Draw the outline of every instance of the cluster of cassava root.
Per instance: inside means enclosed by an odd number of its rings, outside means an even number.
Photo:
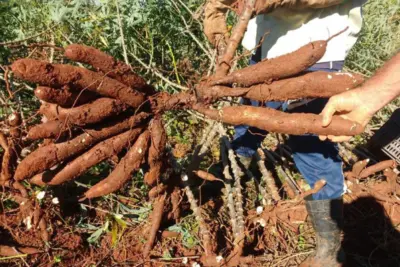
[[[263,107],[233,106],[216,109],[208,108],[211,102],[223,97],[240,96],[261,101],[273,101],[314,97],[327,97],[354,88],[364,80],[357,74],[324,72],[304,73],[306,69],[316,63],[324,54],[326,47],[326,41],[318,41],[305,45],[295,52],[273,59],[264,61],[221,78],[211,77],[200,83],[193,94],[185,92],[176,95],[158,94],[140,77],[132,72],[129,66],[117,61],[99,50],[81,45],[71,45],[65,48],[65,56],[69,59],[91,65],[94,70],[63,64],[54,64],[32,59],[20,59],[12,64],[12,70],[19,79],[39,84],[34,94],[43,102],[39,111],[44,117],[46,121],[30,128],[26,138],[32,141],[44,139],[44,144],[25,158],[16,168],[14,178],[17,182],[26,179],[36,184],[44,184],[57,185],[76,178],[98,163],[119,154],[125,147],[131,147],[125,157],[123,157],[109,177],[91,188],[85,194],[85,198],[99,197],[115,191],[125,183],[133,172],[146,162],[150,168],[145,178],[146,183],[151,186],[156,184],[163,167],[166,138],[160,115],[165,110],[179,108],[194,109],[212,119],[235,125],[244,124],[275,132],[294,134],[312,133],[317,134],[353,135],[359,133],[362,129],[359,125],[336,116],[328,127],[322,127],[320,115],[311,114],[288,114]]]
[[[21,133],[18,127],[21,123],[19,116],[15,114],[8,120],[11,128],[9,137],[1,136],[0,140],[4,151],[1,178],[2,186],[21,187],[20,181],[28,179],[31,183],[39,185],[57,185],[73,180],[104,160],[118,158],[126,148],[126,154],[122,156],[109,176],[85,192],[82,200],[95,198],[117,191],[127,182],[133,173],[143,166],[148,170],[144,178],[146,184],[154,188],[149,195],[163,206],[166,200],[170,201],[171,197],[166,198],[164,193],[174,191],[167,181],[167,177],[163,177],[168,162],[165,151],[167,139],[161,117],[163,111],[175,109],[193,109],[212,119],[235,125],[244,124],[270,131],[291,134],[302,134],[306,133],[352,135],[360,133],[362,129],[359,125],[335,116],[329,127],[321,127],[321,116],[312,114],[288,114],[263,107],[233,106],[216,109],[210,108],[211,104],[224,97],[243,97],[263,102],[315,97],[327,97],[354,88],[363,81],[361,76],[348,73],[329,73],[325,72],[305,73],[306,69],[316,63],[324,54],[327,41],[318,41],[305,45],[293,53],[262,62],[222,77],[217,75],[203,79],[193,92],[184,92],[174,95],[158,93],[140,77],[132,71],[129,66],[96,49],[82,45],[74,44],[65,48],[65,58],[90,65],[91,69],[64,64],[54,64],[32,59],[19,59],[12,64],[12,71],[17,78],[33,83],[38,84],[35,94],[42,104],[38,112],[43,115],[42,123],[31,127],[24,139],[25,143],[43,140],[42,144],[20,162],[16,164],[21,144]],[[161,207],[153,220],[154,227],[158,229],[163,211]],[[145,256],[149,253],[154,238],[145,248]]]

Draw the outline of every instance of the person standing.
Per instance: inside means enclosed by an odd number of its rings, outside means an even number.
[[[256,50],[251,59],[249,64],[255,64],[263,59],[277,57],[294,51],[307,43],[318,40],[325,40],[344,30],[341,34],[329,41],[325,55],[307,71],[340,71],[343,67],[345,58],[356,41],[362,26],[362,16],[361,7],[367,0],[283,0],[279,1],[256,0],[254,11],[255,17],[250,21],[242,44],[248,50]],[[317,236],[317,245],[315,253],[306,260],[301,266],[341,266],[344,261],[344,254],[341,250],[340,234],[343,221],[343,201],[342,196],[345,191],[345,185],[341,159],[338,152],[338,147],[333,142],[320,140],[317,135],[289,136],[288,145],[292,148],[294,162],[299,171],[312,188],[319,179],[324,179],[327,183],[322,190],[306,199],[306,206]],[[225,20],[225,13],[235,1],[231,0],[209,0],[205,7],[204,31],[210,42],[216,46],[227,37],[227,31]],[[254,127],[242,125],[236,127],[232,145],[242,161],[249,163],[251,159],[267,133]],[[277,109],[282,109],[288,112],[302,112],[318,114],[322,111],[328,99],[300,99],[292,102],[268,102],[266,106]],[[242,104],[261,105],[256,101],[242,99]],[[269,32],[262,44],[256,49],[265,32]]]

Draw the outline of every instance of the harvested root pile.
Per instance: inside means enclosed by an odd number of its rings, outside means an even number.
[[[42,124],[32,125],[24,139],[25,143],[33,147],[42,140],[40,145],[17,165],[22,144],[20,126],[21,120],[17,114],[11,114],[7,123],[10,129],[8,135],[0,134],[0,144],[3,150],[0,184],[13,190],[12,199],[19,204],[22,220],[39,231],[43,241],[48,242],[50,238],[44,215],[37,200],[33,200],[21,182],[25,180],[36,185],[61,185],[83,175],[91,168],[104,161],[111,159],[117,164],[107,177],[84,192],[80,200],[93,199],[115,192],[122,188],[139,169],[149,170],[144,174],[144,183],[151,188],[147,197],[154,202],[149,222],[144,228],[146,242],[137,242],[144,259],[149,259],[161,225],[168,220],[180,221],[182,195],[184,191],[199,225],[199,231],[204,251],[201,256],[202,263],[207,266],[236,266],[254,263],[254,258],[245,255],[245,248],[251,247],[257,236],[249,234],[250,227],[255,228],[255,233],[259,233],[259,226],[276,225],[279,220],[286,222],[293,229],[291,219],[304,222],[306,214],[303,206],[299,204],[303,196],[316,192],[318,188],[302,193],[298,185],[281,168],[276,171],[283,176],[282,186],[275,183],[270,172],[263,166],[265,158],[274,159],[270,154],[264,155],[260,150],[258,163],[263,179],[256,184],[264,204],[255,212],[245,212],[244,204],[246,197],[243,193],[243,177],[254,177],[251,173],[242,169],[226,137],[221,144],[224,179],[217,177],[197,168],[193,169],[179,181],[169,174],[171,161],[166,153],[167,139],[162,118],[163,112],[176,109],[193,109],[212,119],[234,125],[244,124],[274,132],[298,135],[307,133],[327,135],[355,135],[364,131],[360,125],[335,115],[329,127],[322,127],[321,116],[312,114],[289,114],[261,107],[233,106],[215,109],[210,106],[221,98],[240,96],[261,101],[297,99],[307,97],[327,97],[353,88],[362,83],[363,78],[358,75],[347,73],[306,73],[307,68],[315,64],[324,55],[328,40],[313,42],[289,54],[254,65],[228,74],[233,56],[243,35],[253,11],[254,0],[250,0],[223,53],[219,53],[216,75],[205,78],[198,84],[193,92],[184,92],[173,95],[166,93],[156,94],[154,88],[146,83],[144,79],[132,72],[131,67],[94,48],[76,44],[65,47],[66,58],[93,66],[91,70],[71,65],[50,63],[32,59],[19,59],[12,64],[12,70],[17,78],[39,85],[34,93],[42,102],[39,112],[45,117]],[[188,180],[196,174],[209,182],[223,184],[226,204],[230,217],[228,229],[231,245],[222,251],[217,251],[216,233],[210,229],[207,220],[203,218],[203,210]],[[262,231],[260,246],[271,247],[281,236]],[[364,178],[374,171],[392,166],[388,162],[372,169],[360,170],[353,174],[353,179]],[[369,188],[354,183],[349,188],[354,190],[356,196],[372,194]],[[398,192],[397,191],[373,193],[383,201]],[[398,184],[392,172],[386,170],[387,182],[393,185]],[[2,247],[3,254],[12,255],[8,247]],[[287,196],[294,199],[289,201],[282,200]],[[396,207],[394,201],[386,201]],[[277,225],[274,231],[282,231]],[[217,253],[222,253],[224,257],[219,257]],[[321,181],[319,189],[325,184]]]

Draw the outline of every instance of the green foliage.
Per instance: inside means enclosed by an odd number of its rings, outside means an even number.
[[[369,0],[363,8],[364,24],[358,41],[351,51],[346,60],[346,67],[351,70],[370,76],[387,60],[395,53],[399,51],[400,47],[400,0]]]
[[[190,249],[198,245],[199,244],[199,240],[196,235],[197,232],[198,234],[199,225],[198,227],[198,222],[196,221],[194,216],[186,216],[186,217],[182,219],[180,223],[169,227],[168,230],[171,231],[176,232],[181,234],[182,243],[185,247]]]

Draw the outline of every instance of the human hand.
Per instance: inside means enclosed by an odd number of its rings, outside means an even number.
[[[373,95],[367,91],[360,88],[354,90],[348,91],[332,97],[329,100],[321,114],[323,117],[322,125],[326,127],[330,124],[332,120],[332,116],[336,114],[344,118],[360,124],[365,128],[371,118],[376,111],[373,107],[374,107],[372,99]],[[330,135],[326,136],[318,136],[323,141],[327,139],[334,142],[342,142],[350,140],[352,136],[337,136]]]

